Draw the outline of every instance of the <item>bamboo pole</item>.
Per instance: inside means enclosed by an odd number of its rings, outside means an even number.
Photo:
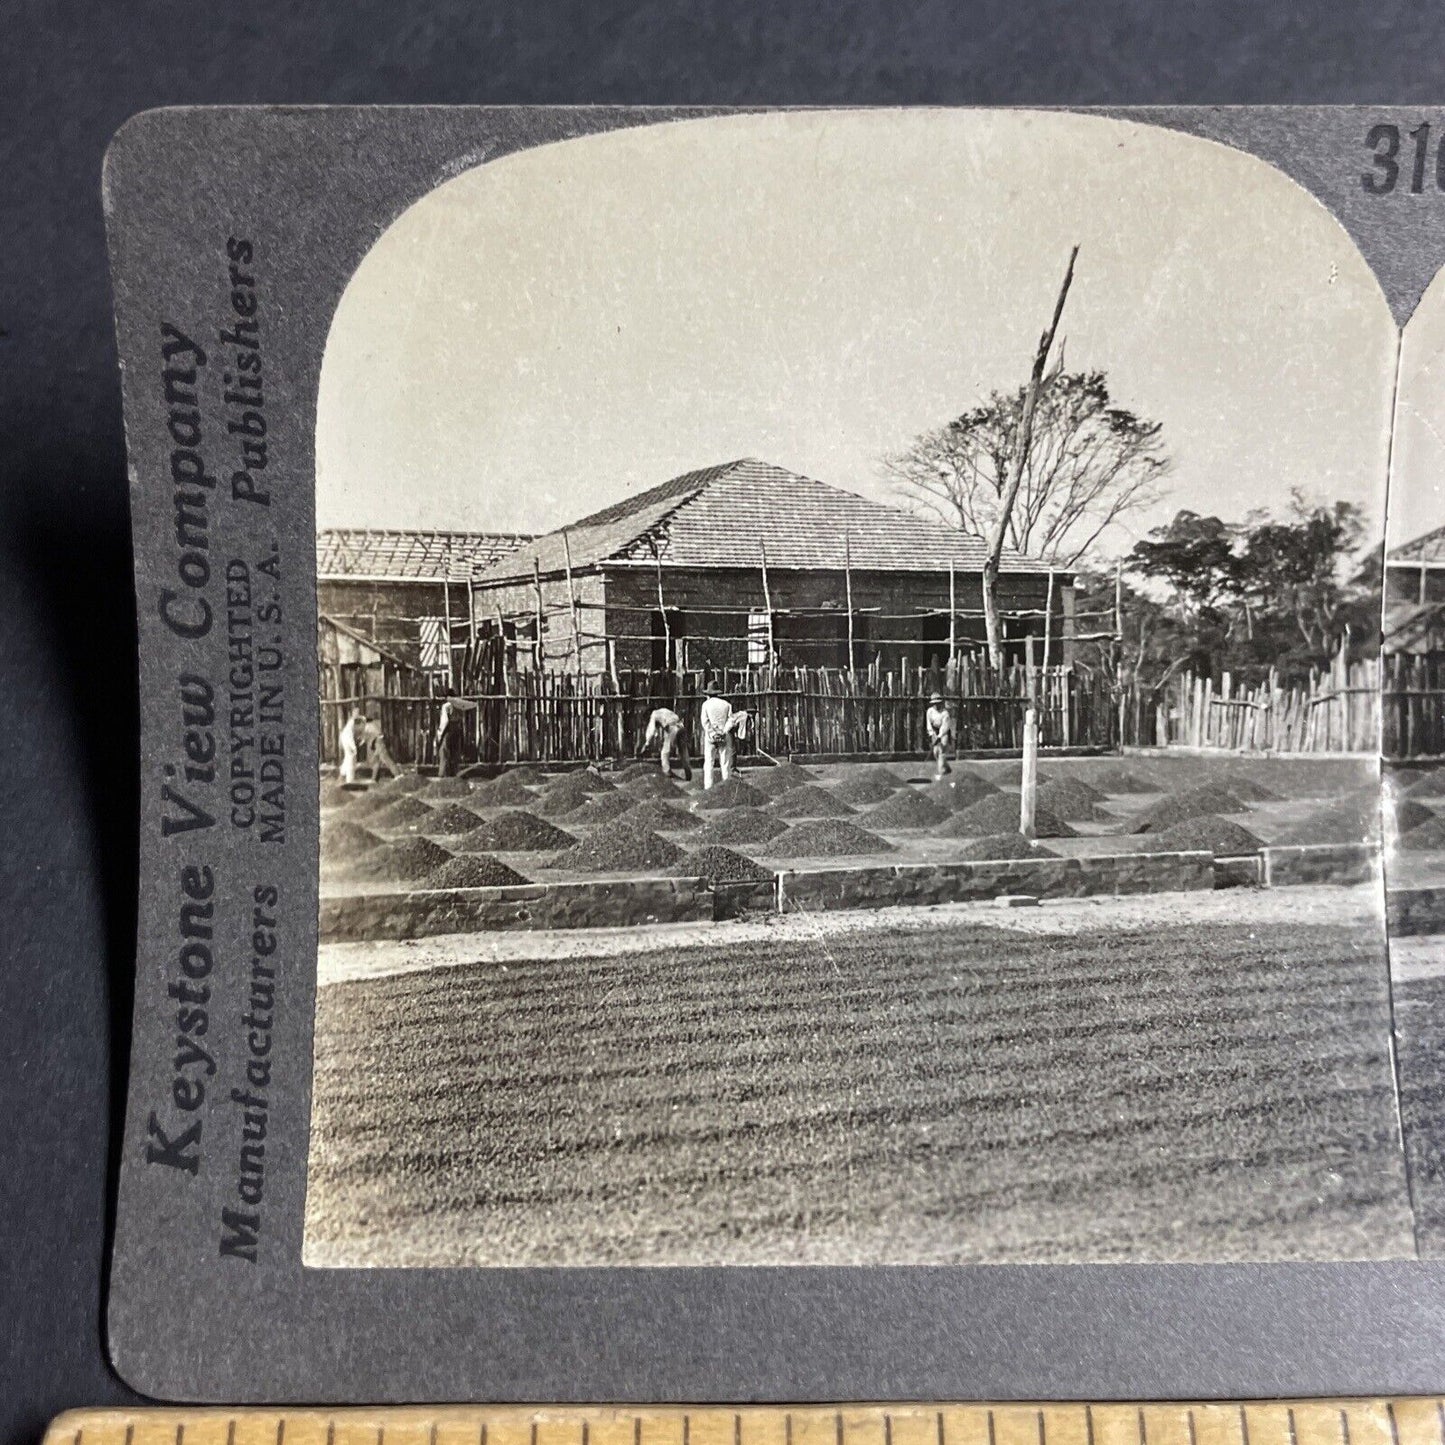
[[[761,577],[767,621],[768,656],[768,665],[771,670],[776,658],[772,603],[767,566],[765,543],[760,536],[759,541]]]
[[[1049,326],[1040,337],[1027,387],[1007,481],[1003,489],[998,513],[990,536],[982,574],[982,587],[988,648],[994,668],[1001,666],[1003,652],[996,593],[1003,546],[1030,452],[1034,419],[1039,393],[1042,388],[1049,354],[1056,336],[1072,281],[1079,248],[1076,244],[1071,253]]]
[[[533,563],[535,606],[536,639],[535,643],[536,671],[540,676],[545,666],[543,637],[544,623],[544,606],[538,559],[534,558]]]
[[[447,683],[451,683],[453,679],[450,592],[451,552],[451,544],[448,540],[445,554],[443,583],[444,593],[444,656]]]
[[[573,644],[578,674],[583,672],[583,661],[578,612],[571,561],[570,546],[567,528],[563,528],[561,534],[564,550],[564,564],[571,619]]]
[[[674,658],[669,618],[665,600],[660,551],[654,539],[651,544],[655,567],[659,614],[662,623],[664,644],[663,671],[670,671],[674,662],[680,660]]]
[[[956,599],[956,574],[954,561],[950,558],[949,567],[949,648],[948,657],[950,668],[956,668],[957,652],[956,623],[957,612]]]
[[[855,666],[853,596],[851,576],[851,555],[849,533],[845,527],[844,539],[845,586],[847,611],[847,624],[848,668],[851,675]]]

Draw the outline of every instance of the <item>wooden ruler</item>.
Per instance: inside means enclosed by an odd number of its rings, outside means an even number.
[[[948,1404],[728,1407],[477,1406],[296,1409],[157,1408],[132,1411],[73,1411],[59,1417],[49,1429],[45,1445],[1445,1445],[1445,1399],[1431,1398],[1186,1404]]]

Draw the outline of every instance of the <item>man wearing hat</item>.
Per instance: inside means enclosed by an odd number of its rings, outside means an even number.
[[[716,771],[724,783],[730,778],[733,764],[736,730],[746,719],[746,713],[735,713],[729,701],[722,697],[716,682],[709,682],[705,688],[705,699],[701,708],[701,727],[703,750],[703,785],[705,790],[712,788]]]
[[[925,717],[929,750],[935,761],[935,778],[939,779],[952,771],[947,756],[952,743],[953,733],[952,717],[941,694],[936,692],[930,695],[929,704]]]

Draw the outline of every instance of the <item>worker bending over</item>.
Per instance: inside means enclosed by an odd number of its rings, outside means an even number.
[[[952,717],[941,694],[933,693],[930,697],[925,717],[929,751],[935,762],[935,778],[939,779],[952,771],[947,757],[953,742],[953,724]]]
[[[653,711],[649,717],[644,738],[638,750],[639,757],[660,739],[661,770],[665,776],[671,776],[674,757],[680,762],[684,779],[691,782],[692,774],[689,743],[684,719],[670,708],[662,707]]]

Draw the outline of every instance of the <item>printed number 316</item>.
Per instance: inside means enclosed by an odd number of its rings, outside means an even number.
[[[1364,144],[1372,150],[1373,170],[1362,172],[1361,179],[1363,189],[1370,194],[1383,195],[1395,190],[1400,179],[1402,138],[1400,128],[1393,124],[1381,123],[1370,127]],[[1407,135],[1413,144],[1408,162],[1410,169],[1408,191],[1419,195],[1424,189],[1432,126],[1427,122],[1423,122]],[[1437,144],[1434,169],[1434,185],[1437,190],[1445,191],[1445,142]]]

